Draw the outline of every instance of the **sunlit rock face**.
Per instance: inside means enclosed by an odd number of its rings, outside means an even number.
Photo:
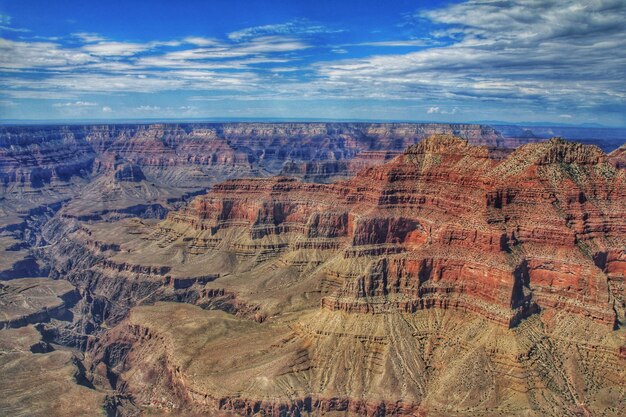
[[[351,180],[329,185],[305,183],[282,177],[248,180],[235,180],[216,185],[210,194],[195,199],[186,210],[171,213],[165,223],[173,228],[190,227],[185,233],[197,239],[201,236],[221,241],[230,236],[224,230],[244,228],[252,241],[261,243],[265,236],[283,236],[293,248],[338,249],[345,259],[362,258],[371,260],[364,275],[348,269],[328,270],[330,275],[353,274],[354,280],[345,280],[338,291],[322,299],[325,308],[362,312],[376,312],[394,309],[410,312],[434,307],[467,309],[478,312],[511,327],[521,319],[540,310],[554,308],[588,316],[610,327],[614,326],[616,318],[603,265],[593,262],[610,254],[619,254],[626,229],[624,200],[624,173],[612,167],[599,149],[554,139],[546,143],[524,146],[502,161],[493,160],[486,149],[469,145],[466,141],[451,136],[437,136],[421,142],[390,162],[364,171]]]
[[[349,161],[358,155],[362,165],[369,159],[384,160],[384,154],[366,154],[371,151],[399,151],[434,133],[456,134],[476,144],[505,147],[507,141],[490,126],[463,124],[406,124],[250,123],[229,123],[225,124],[188,124],[65,126],[6,126],[0,128],[0,183],[9,190],[17,187],[36,188],[60,182],[67,182],[73,177],[85,178],[90,175],[94,162],[100,168],[107,156],[121,158],[143,169],[167,176],[171,182],[193,181],[193,177],[171,167],[197,167],[201,170],[211,167],[227,167],[245,170],[254,167],[279,172],[285,162],[297,164],[313,161],[318,164],[328,161]],[[338,169],[340,174],[355,172],[355,167]]]
[[[32,128],[29,134],[4,128],[2,166],[4,183],[0,229],[0,307],[3,311],[0,344],[1,371],[20,384],[20,393],[39,385],[28,401],[10,395],[11,383],[0,384],[0,410],[18,415],[35,403],[43,415],[69,415],[61,404],[74,404],[76,415],[159,415],[408,415],[433,416],[506,415],[621,415],[626,406],[625,284],[626,262],[626,172],[619,163],[619,150],[607,155],[598,148],[556,139],[512,148],[490,127],[471,125],[347,124],[249,124],[111,126]],[[26,179],[44,165],[56,173],[38,184]],[[15,180],[17,152],[26,161],[23,180]],[[63,379],[59,386],[41,383],[56,378]]]
[[[440,135],[423,141],[384,164],[365,169],[349,180],[328,184],[307,183],[284,177],[224,181],[153,227],[136,227],[132,233],[140,248],[119,236],[120,250],[111,257],[127,265],[103,274],[128,276],[128,265],[146,265],[151,258],[171,268],[164,272],[141,270],[144,281],[165,282],[160,274],[197,279],[186,288],[196,292],[195,306],[165,303],[135,308],[90,349],[89,361],[95,379],[107,386],[113,369],[115,384],[144,407],[242,414],[442,415],[484,413],[543,415],[556,408],[567,415],[602,410],[609,402],[614,416],[623,405],[624,353],[624,265],[626,177],[598,148],[557,140],[523,146],[504,159],[492,158],[489,150],[452,136]],[[220,308],[223,312],[205,311],[197,307]],[[93,229],[92,237],[108,235]],[[208,271],[218,275],[202,281]]]

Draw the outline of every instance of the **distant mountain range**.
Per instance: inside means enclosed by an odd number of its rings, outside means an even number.
[[[537,121],[517,122],[498,120],[454,121],[411,120],[395,119],[340,119],[318,118],[284,118],[280,117],[272,118],[238,117],[200,117],[196,118],[153,118],[131,119],[45,119],[38,120],[32,119],[10,119],[0,120],[0,125],[50,124],[55,125],[62,124],[83,125],[96,124],[157,123],[166,122],[170,123],[201,122],[265,122],[269,123],[280,122],[322,122],[363,123],[434,123],[447,124],[452,123],[475,124],[506,126],[539,127],[595,128],[600,129],[613,129],[626,130],[626,126],[609,126],[596,123],[588,123],[572,124],[557,122],[541,122]]]

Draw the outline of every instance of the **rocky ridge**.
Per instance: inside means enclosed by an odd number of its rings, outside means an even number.
[[[300,415],[304,414],[397,415],[576,415],[604,411],[606,415],[618,415],[623,408],[624,352],[624,225],[625,173],[611,165],[600,149],[559,140],[522,146],[502,161],[491,157],[488,149],[451,136],[436,136],[417,144],[386,164],[368,168],[352,179],[331,184],[314,184],[283,177],[227,180],[156,225],[125,220],[115,227],[87,225],[66,237],[79,243],[86,233],[95,244],[85,260],[102,259],[88,268],[92,279],[74,278],[105,298],[112,288],[150,288],[151,301],[182,299],[188,304],[168,303],[132,308],[129,316],[111,312],[103,319],[112,329],[87,345],[89,367],[94,382],[132,398],[136,406],[162,410],[208,413],[220,410],[239,414]],[[450,393],[470,391],[475,393],[457,398]]]
[[[107,157],[122,158],[151,174],[157,175],[168,183],[186,187],[206,184],[206,176],[219,167],[238,170],[240,175],[253,167],[275,173],[279,172],[285,162],[300,163],[311,161],[347,161],[364,151],[399,151],[432,134],[441,133],[456,134],[478,144],[487,144],[493,147],[504,147],[505,139],[489,126],[462,124],[378,124],[356,123],[215,123],[207,124],[99,125],[89,126],[5,126],[0,128],[0,183],[6,192],[21,189],[27,192],[52,184],[59,186],[73,178],[87,178],[93,170],[98,171]]]
[[[67,399],[84,392],[107,415],[167,414],[172,415],[425,415],[620,415],[624,410],[625,313],[625,173],[612,158],[596,148],[556,139],[501,152],[445,133],[422,141],[403,152],[366,149],[328,169],[333,160],[306,160],[264,164],[265,174],[291,172],[311,183],[284,176],[227,180],[185,205],[178,185],[190,172],[177,137],[168,143],[176,150],[166,158],[167,147],[127,152],[122,144],[167,137],[170,131],[151,128],[120,141],[115,152],[97,151],[88,175],[67,182],[80,195],[64,194],[68,200],[46,210],[33,209],[2,226],[0,244],[12,254],[10,279],[32,270],[53,278],[22,292],[32,278],[4,282],[0,301],[37,296],[48,283],[66,287],[72,297],[47,295],[8,327],[7,341],[21,340],[26,329],[35,333],[19,360],[35,363],[54,353],[61,374],[78,384],[78,391],[67,388]],[[246,134],[250,143],[278,134],[295,135],[297,143],[328,134],[331,124],[309,125],[308,136],[298,137],[302,125],[271,127],[245,125],[243,130],[224,129],[219,136]],[[238,159],[232,171],[222,171],[224,166],[206,165],[204,184],[246,172]],[[367,135],[380,135],[372,144],[393,147],[398,135],[410,138],[415,129],[378,132],[373,126]],[[34,191],[40,202],[63,195],[54,180]],[[4,402],[0,409],[20,413],[19,402]],[[44,406],[32,415],[63,415]],[[4,195],[11,199],[28,188],[14,187]],[[14,375],[24,364],[2,365]],[[37,383],[38,374],[29,371],[28,384]],[[351,131],[340,124],[337,136]],[[190,187],[184,199],[199,191]],[[42,308],[52,314],[37,318]]]
[[[503,161],[493,161],[485,148],[474,147],[455,137],[435,137],[414,146],[390,163],[366,170],[352,180],[328,185],[305,183],[286,178],[235,180],[216,185],[208,196],[196,198],[186,210],[170,213],[163,227],[189,237],[189,242],[212,241],[214,247],[233,247],[228,230],[244,228],[253,243],[271,239],[284,242],[293,251],[331,251],[348,261],[329,261],[324,281],[340,289],[322,300],[323,307],[351,312],[379,312],[392,308],[408,312],[434,307],[455,307],[475,311],[510,326],[537,310],[555,308],[586,315],[611,327],[615,326],[616,318],[605,272],[622,270],[624,236],[626,232],[624,200],[626,193],[623,172],[612,168],[600,150],[555,139],[546,143],[521,147]],[[354,271],[344,265],[354,263]]]

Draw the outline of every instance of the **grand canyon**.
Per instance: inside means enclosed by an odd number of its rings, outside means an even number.
[[[626,407],[626,0],[131,0],[0,0],[0,417],[625,417]]]
[[[253,416],[622,416],[626,411],[626,157],[623,142],[583,138],[581,143],[545,134],[540,129],[474,124],[424,123],[182,123],[0,126],[0,414],[10,416]]]

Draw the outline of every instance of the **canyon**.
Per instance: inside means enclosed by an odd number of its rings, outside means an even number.
[[[612,149],[525,133],[513,135],[487,125],[386,123],[201,123],[183,124],[0,127],[0,392],[0,414],[21,416],[94,415],[119,416],[159,415],[384,416],[620,416],[626,412],[626,167],[624,146]]]

